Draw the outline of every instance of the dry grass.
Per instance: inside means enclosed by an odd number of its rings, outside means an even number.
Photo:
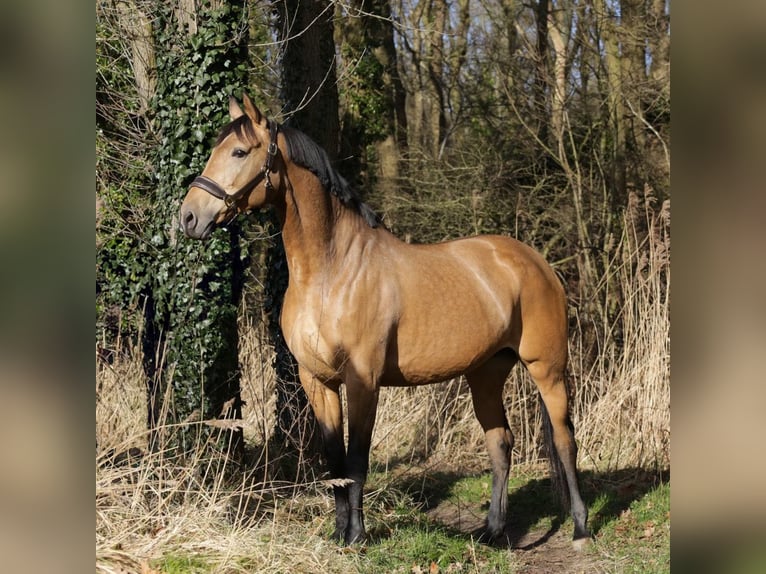
[[[162,451],[151,453],[146,452],[145,418],[133,416],[144,395],[141,377],[124,378],[118,374],[132,371],[137,356],[133,354],[116,361],[112,368],[100,372],[102,383],[99,390],[99,415],[108,417],[96,427],[113,434],[99,436],[96,479],[96,568],[98,572],[248,572],[259,571],[282,572],[346,572],[349,563],[337,552],[337,546],[311,534],[323,527],[324,521],[315,517],[326,516],[331,509],[327,485],[320,482],[300,485],[270,480],[264,469],[269,463],[256,459],[253,467],[239,474],[239,483],[232,482],[229,459],[213,447],[217,437],[210,437],[210,444],[199,446],[190,459],[179,460]],[[246,434],[249,440],[259,436],[264,424],[251,416]],[[296,536],[293,526],[296,519],[307,526]],[[113,409],[103,407],[111,396]]]
[[[208,571],[219,572],[348,572],[358,560],[324,539],[331,522],[332,503],[329,486],[321,481],[302,485],[276,481],[272,470],[279,462],[270,460],[264,448],[274,424],[272,353],[262,326],[243,318],[241,336],[242,394],[246,404],[243,423],[244,436],[254,453],[252,466],[226,473],[227,457],[210,455],[211,449],[200,448],[198,460],[175,461],[162,452],[146,454],[145,395],[140,353],[134,350],[97,365],[96,437],[98,442],[96,482],[96,563],[98,572]],[[572,374],[577,386],[574,416],[582,466],[604,471],[628,467],[669,467],[669,204],[655,212],[649,208],[635,206],[627,211],[625,232],[614,252],[609,281],[618,281],[625,298],[616,320],[601,327],[599,334],[599,359],[587,365],[582,356],[583,333],[572,333]],[[376,471],[391,472],[425,460],[449,461],[453,467],[487,465],[483,435],[474,417],[466,383],[456,380],[430,387],[385,389],[382,394],[371,454]],[[541,442],[537,394],[527,373],[517,367],[506,386],[506,406],[516,438],[514,457],[516,462],[538,461]],[[173,558],[195,557],[195,564],[173,570]]]
[[[191,559],[206,571],[222,572],[287,571],[343,572],[345,568],[336,546],[318,536],[311,536],[311,519],[312,503],[326,513],[330,508],[326,497],[308,494],[299,501],[293,496],[295,491],[292,485],[262,484],[246,473],[239,488],[235,488],[221,480],[206,481],[190,470],[196,461],[182,467],[163,461],[161,454],[143,459],[137,468],[110,469],[97,472],[97,572],[141,572],[161,560],[169,562]],[[293,526],[296,514],[302,520],[306,519],[308,526],[297,537]],[[320,521],[313,524],[314,531],[322,526]]]
[[[610,273],[619,284],[624,297],[617,320],[602,327],[603,340],[601,357],[590,366],[574,363],[575,376],[579,380],[576,413],[583,464],[604,470],[632,467],[669,468],[670,407],[670,204],[667,200],[656,214],[649,204],[640,206],[633,196],[626,214],[623,236],[616,249]],[[575,336],[573,355],[575,359],[583,355],[576,346],[583,338]]]

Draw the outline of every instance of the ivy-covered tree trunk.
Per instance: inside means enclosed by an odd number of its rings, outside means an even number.
[[[173,435],[174,446],[186,452],[206,438],[209,427],[197,421],[222,418],[231,419],[241,418],[238,355],[237,311],[247,250],[240,247],[240,227],[235,223],[213,234],[208,242],[190,241],[177,231],[177,214],[189,182],[203,170],[217,132],[227,122],[228,96],[240,92],[247,83],[247,28],[243,18],[243,2],[180,2],[162,4],[155,20],[155,40],[157,47],[157,85],[153,104],[155,128],[158,136],[155,164],[157,177],[151,228],[146,230],[146,244],[150,247],[145,269],[148,277],[144,346],[150,383],[150,424],[156,425],[164,414],[168,423],[181,423],[181,432]],[[242,445],[241,429],[226,430],[229,447],[238,452]]]

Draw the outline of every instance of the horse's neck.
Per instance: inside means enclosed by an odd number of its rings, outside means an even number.
[[[341,206],[339,200],[325,191],[316,177],[309,172],[301,170],[297,175],[290,174],[285,195],[284,216],[282,234],[291,278],[300,281],[309,281],[319,273],[327,269],[334,254],[339,235],[344,235],[346,208]]]

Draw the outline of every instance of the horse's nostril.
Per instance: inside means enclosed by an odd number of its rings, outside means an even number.
[[[182,220],[183,226],[185,230],[192,230],[196,225],[197,218],[193,212],[191,210],[185,211],[182,215]]]

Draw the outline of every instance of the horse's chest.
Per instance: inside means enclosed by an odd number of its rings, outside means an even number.
[[[321,302],[314,304],[303,301],[290,300],[286,297],[281,319],[281,324],[287,345],[299,364],[306,369],[317,376],[327,379],[334,378],[341,374],[345,354],[343,350],[342,341],[338,338],[337,319],[330,313],[323,311]]]

